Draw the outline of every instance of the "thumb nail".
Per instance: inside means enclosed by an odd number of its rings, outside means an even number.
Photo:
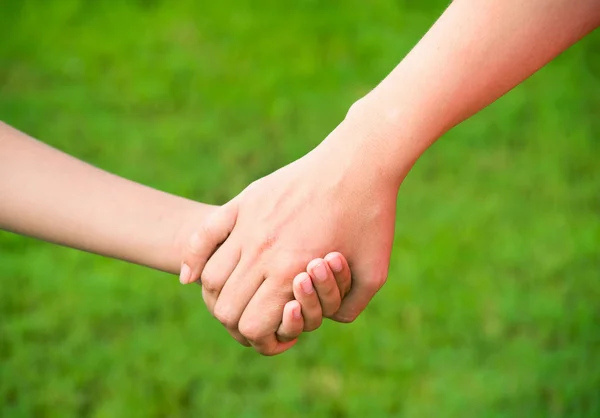
[[[189,266],[187,264],[183,263],[181,267],[180,275],[179,280],[181,284],[187,284],[190,282],[191,276],[191,270]]]

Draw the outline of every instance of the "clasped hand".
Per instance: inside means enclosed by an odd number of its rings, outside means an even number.
[[[321,319],[315,304],[322,306],[322,315],[339,322],[352,322],[386,281],[394,231],[397,189],[385,185],[374,176],[367,175],[363,166],[354,160],[356,153],[347,155],[334,151],[336,142],[349,133],[338,127],[327,140],[306,156],[253,183],[215,213],[193,236],[186,252],[182,269],[182,283],[201,281],[203,298],[209,310],[227,329],[236,340],[245,345],[251,345],[259,352],[266,355],[278,354],[291,347],[302,330],[309,331],[319,326]],[[308,287],[311,278],[315,284],[319,299],[301,290]],[[301,308],[305,325],[292,325]],[[214,242],[221,244],[215,252]],[[350,287],[350,267],[352,271],[352,283]]]

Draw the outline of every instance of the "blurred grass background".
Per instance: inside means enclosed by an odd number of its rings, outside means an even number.
[[[318,331],[305,336],[290,353],[267,359],[239,346],[204,309],[199,289],[180,286],[173,276],[0,232],[0,415],[8,417],[297,417],[301,416],[346,417],[599,417],[600,413],[600,35],[597,31],[501,100],[450,133],[427,152],[405,182],[399,196],[396,240],[388,283],[354,325],[327,323]],[[206,202],[222,204],[254,180],[303,155],[322,140],[343,117],[349,106],[377,83],[407,53],[447,5],[447,1],[310,1],[282,2],[231,0],[220,2],[177,1],[0,1],[0,119],[90,163],[147,185]]]

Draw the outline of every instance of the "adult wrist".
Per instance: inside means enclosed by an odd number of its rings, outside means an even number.
[[[371,95],[367,95],[353,104],[342,122],[323,143],[333,143],[337,154],[342,154],[367,177],[374,176],[386,182],[391,183],[398,188],[424,149],[423,143],[427,140],[411,131],[411,125],[403,120],[401,108],[391,106]]]

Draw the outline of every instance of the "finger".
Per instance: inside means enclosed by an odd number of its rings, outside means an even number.
[[[251,346],[247,339],[236,329],[238,328],[228,328],[226,327],[227,332],[238,342],[242,345],[247,347]],[[202,296],[206,305],[207,297],[205,293],[206,291],[204,287],[202,289]],[[215,316],[212,310],[209,309],[209,312]]]
[[[327,254],[324,258],[334,275],[342,300],[350,290],[352,285],[351,274],[347,261],[341,253],[337,252]]]
[[[353,278],[351,289],[342,302],[340,309],[330,318],[336,321],[346,323],[353,322],[364,309],[386,281],[387,275],[387,271],[369,276],[366,273],[363,277],[358,273]]]
[[[293,294],[290,283],[289,289],[282,284],[286,283],[283,280],[267,279],[256,292],[248,304],[239,322],[239,331],[245,336],[256,351],[264,355],[274,355],[282,353],[293,346],[297,340],[286,342],[281,342],[277,340],[275,333],[280,325],[284,307],[286,303],[292,300]]]
[[[238,325],[243,314],[248,304],[262,284],[264,280],[264,276],[262,272],[259,268],[254,266],[253,258],[246,258],[242,255],[240,261],[231,275],[224,285],[214,303],[213,314],[233,335],[238,333]],[[276,325],[272,330],[273,335],[281,320],[282,310],[278,316]],[[292,299],[291,297],[280,306],[283,310],[284,303]]]
[[[220,293],[226,282],[232,274],[240,260],[241,249],[233,234],[225,241],[210,258],[206,264],[201,274],[201,280],[196,282],[201,284],[203,288],[203,297],[206,305],[211,314],[214,314],[214,307]]]
[[[287,303],[284,307],[281,326],[280,325],[276,333],[277,339],[281,342],[289,342],[298,338],[303,331],[304,325],[300,303],[294,300]]]
[[[307,269],[313,280],[313,284],[320,301],[323,316],[328,317],[334,314],[339,309],[341,302],[340,292],[332,272],[331,271],[328,264],[322,259],[315,259],[308,264]]]
[[[293,285],[293,291],[295,299],[300,303],[302,314],[304,321],[304,331],[312,331],[320,327],[322,320],[322,314],[321,303],[313,286],[312,280],[308,273],[304,272],[299,274],[294,278]]]
[[[215,306],[220,292],[225,283],[235,269],[240,259],[240,250],[234,238],[230,236],[218,249],[206,264],[201,275],[201,280],[197,281],[202,287],[202,296],[206,306],[210,313],[219,320],[224,319],[218,317],[215,313]],[[244,346],[251,346],[246,338],[241,335],[236,327],[228,325],[226,329],[234,339]]]
[[[237,204],[235,199],[215,211],[191,237],[185,250],[180,275],[180,283],[187,284],[197,280],[200,276],[205,265],[209,258],[220,244],[224,242],[234,227],[237,219]]]

